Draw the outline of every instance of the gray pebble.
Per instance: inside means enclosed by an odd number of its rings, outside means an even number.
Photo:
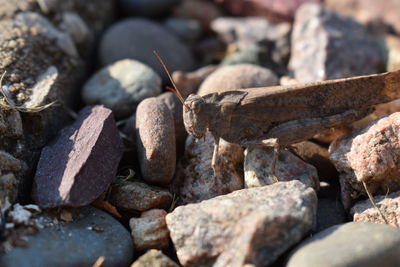
[[[158,74],[154,72],[151,68],[135,60],[125,59],[116,62],[100,70],[89,79],[84,86],[82,93],[83,100],[88,104],[102,104],[114,111],[115,117],[123,117],[131,115],[134,111],[139,102],[146,98],[159,95],[161,92],[161,79]]]

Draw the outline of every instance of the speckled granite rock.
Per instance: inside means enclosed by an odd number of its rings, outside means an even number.
[[[132,267],[179,267],[179,265],[170,259],[160,251],[159,250],[151,249],[143,255],[138,258],[131,266]]]
[[[262,266],[270,264],[280,256],[284,251],[297,242],[309,231],[315,222],[317,199],[314,190],[297,181],[281,182],[268,186],[240,190],[227,195],[221,196],[195,204],[177,207],[173,212],[167,215],[166,220],[180,263],[184,266],[230,266],[234,267],[249,264],[257,266]]]

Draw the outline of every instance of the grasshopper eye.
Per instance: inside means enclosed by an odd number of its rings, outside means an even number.
[[[198,113],[200,111],[201,107],[201,103],[200,103],[197,101],[193,101],[190,106],[191,110],[192,110],[196,113]]]

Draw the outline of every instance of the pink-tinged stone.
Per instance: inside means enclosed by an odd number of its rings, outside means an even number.
[[[166,211],[159,209],[153,209],[142,213],[140,218],[130,218],[129,225],[131,229],[131,234],[133,238],[134,244],[136,249],[140,250],[155,249],[163,249],[168,247],[169,241],[169,232],[167,228],[166,223],[165,217],[168,213]]]
[[[347,200],[344,204],[349,208],[351,197],[355,198],[358,193],[365,193],[362,182],[367,183],[369,192],[384,194],[400,189],[400,111],[379,119],[367,126],[356,130],[332,143],[330,147],[330,159],[341,174],[342,198]]]
[[[318,3],[322,3],[324,0],[253,0],[249,1],[237,0],[213,0],[216,2],[222,4],[225,9],[229,12],[234,15],[245,16],[261,16],[265,17],[273,22],[292,21],[297,10],[302,4],[309,2]]]
[[[351,18],[333,11],[319,4],[309,3],[301,6],[297,12],[293,28],[291,56],[289,63],[289,68],[293,73],[295,79],[299,82],[310,82],[342,78],[379,72],[382,62],[381,51],[380,47],[376,44],[363,26]]]
[[[173,189],[179,197],[180,203],[191,203],[198,202],[244,188],[243,173],[243,148],[238,145],[229,143],[221,140],[219,146],[217,168],[218,171],[215,177],[211,164],[214,146],[214,139],[208,131],[204,140],[196,140],[191,136],[187,137],[185,153],[178,166],[176,174],[173,183]]]
[[[89,106],[81,110],[77,119],[72,125],[62,129],[58,137],[51,143],[43,148],[37,168],[34,180],[32,192],[32,197],[40,207],[77,206],[82,206],[87,205],[97,198],[100,194],[104,192],[116,177],[117,168],[123,152],[123,146],[113,116],[112,111],[102,106]]]
[[[375,0],[326,0],[326,5],[342,13],[348,14],[354,16],[358,20],[363,23],[374,23],[380,21],[385,24],[389,25],[398,33],[400,33],[400,19],[399,15],[400,11],[400,1],[396,0],[377,1]]]
[[[375,196],[374,199],[377,205],[381,211],[387,221],[389,225],[396,227],[400,227],[400,190],[395,192],[387,195]],[[371,222],[375,223],[386,224],[386,223],[382,218],[375,207],[373,207],[369,199],[357,202],[351,209],[350,212],[353,217],[353,222]]]
[[[290,152],[284,149],[280,149],[279,152],[275,167],[275,177],[273,176],[271,167],[274,155],[274,148],[270,147],[250,147],[246,149],[244,165],[245,181],[245,186],[246,188],[263,186],[275,183],[275,178],[279,181],[284,181],[299,180],[307,186],[314,188],[316,191],[319,190],[319,181],[317,171],[315,167],[305,162]]]
[[[267,266],[276,260],[283,252],[296,243],[310,231],[315,222],[317,202],[315,191],[298,181],[280,182],[267,186],[240,190],[226,195],[203,201],[199,203],[180,206],[166,216],[166,222],[180,262],[184,266],[206,266],[220,267],[224,266],[239,267],[249,264],[256,266]]]
[[[147,98],[140,103],[136,112],[136,119],[137,143],[138,157],[143,178],[147,182],[157,184],[165,185],[169,184],[173,177],[175,171],[176,159],[176,147],[175,124],[172,112],[167,106],[163,100],[158,98]]]

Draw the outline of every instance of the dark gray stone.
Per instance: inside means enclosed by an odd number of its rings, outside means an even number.
[[[0,256],[0,265],[10,267],[29,267],[56,266],[62,267],[73,266],[92,266],[100,256],[104,256],[105,260],[103,266],[128,266],[132,261],[134,250],[132,240],[129,232],[117,221],[111,215],[89,206],[77,210],[73,212],[73,221],[69,223],[60,222],[54,223],[55,216],[41,215],[42,219],[47,222],[44,228],[40,229],[37,234],[30,236],[26,236],[27,243],[27,247],[15,247],[8,253]]]
[[[118,2],[121,7],[122,12],[128,15],[133,16],[158,16],[163,14],[169,11],[173,6],[178,4],[181,0],[118,0]]]

